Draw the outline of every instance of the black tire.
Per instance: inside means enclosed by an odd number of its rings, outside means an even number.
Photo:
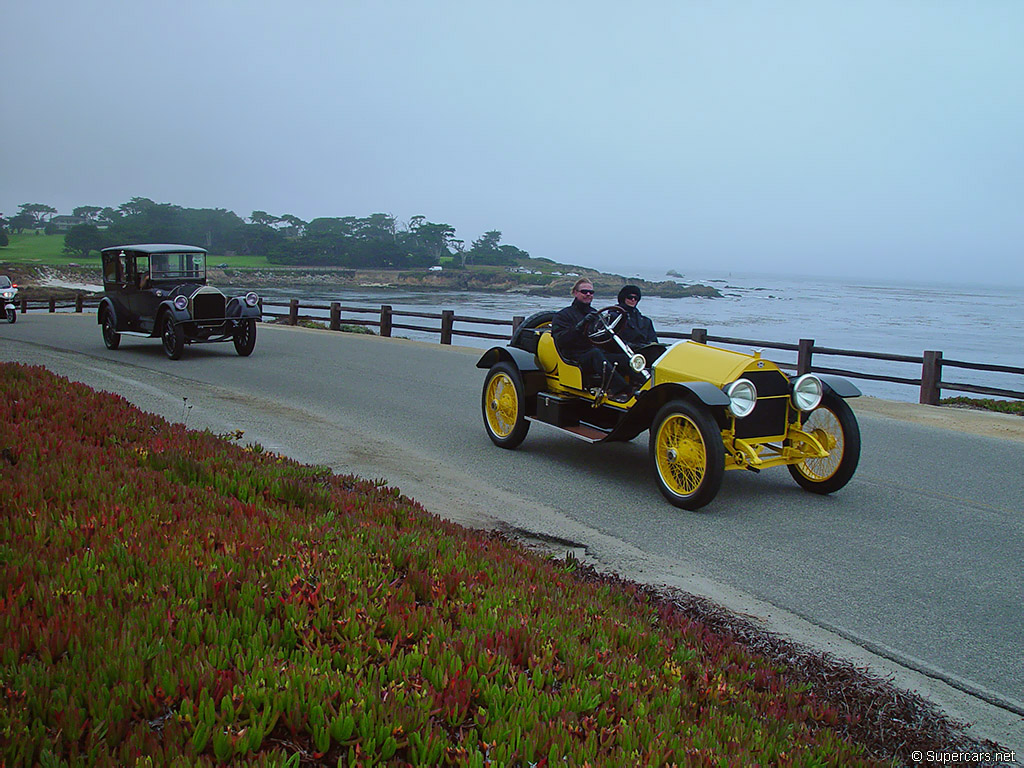
[[[161,339],[164,351],[168,358],[172,360],[176,360],[180,359],[185,345],[184,336],[184,332],[181,326],[173,321],[172,316],[168,313],[163,316],[161,324]]]
[[[803,418],[803,429],[815,435],[831,449],[828,457],[820,459],[808,459],[788,467],[792,476],[803,489],[818,494],[829,494],[842,488],[850,481],[858,465],[861,448],[861,438],[857,421],[852,410],[845,400],[831,392],[827,392],[818,408]]]
[[[233,337],[233,341],[236,351],[239,356],[247,357],[253,352],[256,342],[256,333],[257,335],[256,323],[255,319],[241,320],[236,326]]]
[[[724,474],[725,453],[720,430],[707,407],[684,400],[675,400],[667,403],[659,410],[650,429],[649,451],[652,465],[660,490],[667,500],[677,507],[689,510],[699,509],[713,500],[720,489]]]
[[[517,368],[507,362],[500,362],[491,367],[484,382],[481,403],[484,425],[490,440],[500,447],[510,449],[517,447],[526,437],[530,424],[525,417],[525,394],[522,378]]]
[[[9,324],[14,324],[17,320],[17,309],[6,309],[6,318]]]
[[[113,313],[109,311],[105,311],[102,320],[102,334],[105,346],[111,350],[118,350],[121,339],[121,334],[117,332],[115,323]]]

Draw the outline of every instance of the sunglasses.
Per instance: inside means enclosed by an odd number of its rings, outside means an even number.
[[[594,290],[590,289],[578,289],[577,292],[581,294],[588,295],[592,295],[594,294]]]
[[[626,300],[631,300],[638,301],[640,297],[636,295],[628,295],[623,298]]]

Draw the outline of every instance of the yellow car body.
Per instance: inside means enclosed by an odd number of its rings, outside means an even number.
[[[631,439],[648,429],[651,464],[663,495],[675,506],[697,510],[716,496],[725,470],[761,470],[784,465],[803,488],[818,493],[831,493],[847,484],[859,462],[860,436],[856,419],[844,399],[861,394],[853,384],[841,377],[812,374],[791,378],[777,364],[760,356],[688,341],[633,351],[614,335],[614,323],[605,325],[602,344],[613,344],[633,358],[634,369],[645,380],[625,403],[610,398],[602,383],[559,355],[550,332],[550,311],[529,317],[506,347],[491,347],[476,364],[487,371],[481,404],[485,428],[491,440],[500,447],[515,448],[523,441],[531,423],[541,422],[592,443]]]

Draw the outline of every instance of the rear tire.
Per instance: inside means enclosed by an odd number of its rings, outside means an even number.
[[[485,428],[490,439],[501,448],[512,449],[518,446],[526,437],[530,424],[525,418],[525,392],[520,372],[512,365],[507,362],[500,362],[491,367],[484,382],[481,405]]]
[[[720,430],[707,408],[684,400],[675,400],[669,402],[660,409],[650,429],[649,450],[652,464],[660,490],[667,500],[677,507],[689,510],[696,510],[712,501],[719,491],[724,475],[724,447]]]
[[[236,327],[233,338],[233,341],[237,354],[244,357],[250,356],[254,349],[256,341],[256,321],[252,319],[240,321]]]
[[[165,353],[169,359],[174,360],[180,359],[184,348],[184,332],[181,326],[173,321],[172,316],[168,313],[163,316],[161,331],[161,339]]]
[[[801,487],[816,494],[829,494],[842,488],[850,481],[858,465],[861,446],[859,426],[851,408],[844,400],[831,392],[827,392],[818,408],[803,418],[803,430],[814,435],[831,451],[827,457],[807,459],[788,468],[792,476]]]

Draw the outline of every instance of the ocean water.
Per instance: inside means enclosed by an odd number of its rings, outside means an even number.
[[[813,339],[817,346],[920,357],[927,350],[939,350],[947,360],[1024,367],[1024,287],[892,284],[885,282],[706,272],[687,276],[685,282],[711,284],[724,295],[720,299],[643,297],[639,309],[653,319],[657,329],[688,334],[695,327],[706,328],[709,335],[796,344],[800,339]],[[374,288],[331,291],[319,286],[263,294],[266,302],[286,302],[291,298],[320,305],[335,301],[351,306],[374,308],[387,303],[397,310],[417,312],[456,311],[456,315],[502,319],[565,306],[566,299],[470,292],[420,292],[401,289]],[[921,378],[920,365],[815,354],[817,365],[905,378]],[[982,372],[946,367],[943,381],[990,386],[1024,392],[1024,375]],[[865,395],[910,402],[917,402],[920,389],[910,385],[854,379]],[[782,364],[795,364],[796,352],[765,349],[764,356]],[[395,335],[437,342],[438,334],[396,329]],[[485,348],[499,342],[456,336],[455,344]],[[615,296],[595,296],[595,308],[615,303]],[[436,320],[410,319],[398,321],[413,325],[437,326]],[[455,324],[455,328],[500,332],[501,328]],[[640,274],[652,281],[669,279],[662,274]],[[963,394],[946,390],[942,396]],[[349,319],[372,317],[351,314]]]

